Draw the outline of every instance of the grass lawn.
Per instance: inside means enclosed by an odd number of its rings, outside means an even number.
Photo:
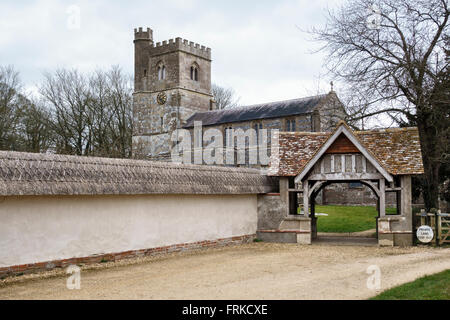
[[[325,213],[329,216],[319,216],[317,226],[319,232],[334,232],[338,233],[351,232],[356,232],[368,230],[376,228],[376,218],[378,214],[376,208],[368,206],[316,206],[316,213]],[[387,214],[395,214],[396,210],[395,208],[386,208]]]
[[[407,299],[412,300],[450,300],[450,270],[449,270],[433,275],[420,278],[414,281],[388,290],[371,299],[373,300],[403,300]]]

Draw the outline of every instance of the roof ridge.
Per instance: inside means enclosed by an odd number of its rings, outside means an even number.
[[[412,131],[417,131],[418,129],[418,127],[395,127],[391,128],[384,128],[367,130],[361,131],[363,130],[354,131],[355,134],[371,134],[375,133],[392,132]]]
[[[291,132],[280,131],[279,134],[288,135],[308,135],[312,136],[323,135],[329,135],[333,132],[309,132],[305,131]]]
[[[268,105],[286,102],[300,101],[304,100],[308,100],[313,98],[324,97],[328,95],[329,94],[319,94],[321,95],[310,96],[298,98],[282,100],[272,101],[271,102],[254,104],[242,106],[232,108],[228,108],[216,110],[212,110],[201,112],[197,112],[194,114],[200,114],[217,113],[230,111],[241,110],[249,109],[263,106]]]
[[[256,107],[260,106],[273,104],[285,102],[290,102],[297,101],[306,100],[314,98],[323,97],[327,96],[329,94],[320,94],[318,95],[309,96],[298,98],[297,98],[282,100],[273,101],[265,103],[261,103],[244,106],[241,107],[243,108],[247,108]],[[234,107],[233,109],[235,109]],[[231,108],[230,110],[232,110]]]
[[[115,158],[99,157],[95,157],[74,155],[56,154],[38,153],[11,151],[0,151],[0,160],[21,161],[32,162],[36,161],[43,162],[51,162],[87,165],[106,165],[120,167],[130,167],[143,168],[147,167],[162,168],[178,168],[186,170],[190,170],[201,169],[202,171],[221,172],[228,172],[232,171],[241,172],[260,174],[259,169],[236,167],[212,166],[193,164],[182,164],[171,162],[163,162],[138,159]]]

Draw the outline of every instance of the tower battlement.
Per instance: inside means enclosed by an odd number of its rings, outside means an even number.
[[[135,62],[135,84],[133,100],[133,155],[138,158],[163,159],[169,157],[172,144],[170,140],[173,130],[182,126],[196,112],[210,110],[212,105],[211,82],[211,49],[197,43],[179,37],[155,43],[153,39],[153,31],[149,28],[145,29],[141,28],[134,30]]]
[[[211,60],[211,50],[210,48],[188,40],[177,37],[178,38],[168,40],[162,42],[158,42],[150,47],[151,55],[152,56],[168,53],[174,51],[184,51],[208,60]]]
[[[153,41],[153,30],[149,28],[148,27],[146,31],[144,31],[142,27],[137,28],[134,29],[134,34],[135,40],[148,40]]]

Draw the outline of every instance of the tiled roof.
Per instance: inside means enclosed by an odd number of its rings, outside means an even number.
[[[394,175],[417,174],[424,174],[419,133],[416,127],[408,128],[395,128],[376,131],[366,131],[354,132],[363,145],[372,152],[388,172]]]
[[[253,194],[273,192],[277,190],[276,178],[261,175],[259,170],[251,169],[176,164],[138,160],[101,158],[27,153],[0,151],[0,196],[27,195],[94,195],[125,194],[129,195],[148,194]]]
[[[277,161],[278,167],[271,166],[268,171],[268,175],[279,176],[295,176],[299,174],[301,170],[316,153],[325,142],[330,137],[331,133],[292,132],[279,132],[279,161]],[[274,159],[271,159],[271,163],[275,163]]]
[[[423,174],[423,167],[418,129],[414,127],[408,128],[393,128],[381,130],[363,131],[353,131],[354,134],[365,148],[374,156],[386,171],[393,175],[408,175]],[[279,133],[279,161],[272,161],[279,165],[269,168],[269,175],[278,176],[297,176],[312,157],[318,152],[321,147],[333,133],[283,132]]]
[[[222,124],[227,123],[240,122],[261,119],[283,117],[301,114],[307,114],[313,112],[315,108],[327,95],[327,94],[319,95],[297,99],[274,102],[236,108],[196,113],[188,119],[184,127],[185,128],[190,128],[194,126],[194,121],[202,121],[203,126]]]

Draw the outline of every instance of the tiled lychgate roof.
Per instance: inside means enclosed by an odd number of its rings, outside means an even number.
[[[418,129],[414,127],[410,128],[393,128],[381,130],[363,131],[354,131],[353,133],[361,143],[378,161],[391,175],[409,175],[424,174]],[[276,176],[297,176],[333,133],[284,132],[279,134],[279,161],[276,161],[277,166],[269,168],[269,175]]]
[[[355,132],[356,136],[376,157],[380,161],[387,171],[394,175],[402,175],[409,174],[411,175],[424,173],[423,167],[419,133],[416,127],[408,128],[395,128],[376,131],[365,131]]]
[[[106,195],[172,194],[253,194],[273,192],[277,189],[276,179],[261,175],[259,170],[250,169],[191,165],[186,165],[138,160],[101,158],[27,153],[0,151],[0,196],[27,195]]]
[[[269,175],[278,176],[296,176],[307,163],[316,153],[325,142],[330,137],[331,133],[295,132],[279,132],[279,161],[277,161],[277,167],[270,166],[268,172]],[[275,162],[272,157],[271,163]]]
[[[290,116],[295,115],[312,113],[315,109],[327,95],[325,94],[315,96],[297,99],[282,101],[268,103],[236,108],[196,113],[188,119],[184,127],[185,128],[190,128],[194,126],[194,121],[201,121],[203,126],[214,125],[255,120]]]

